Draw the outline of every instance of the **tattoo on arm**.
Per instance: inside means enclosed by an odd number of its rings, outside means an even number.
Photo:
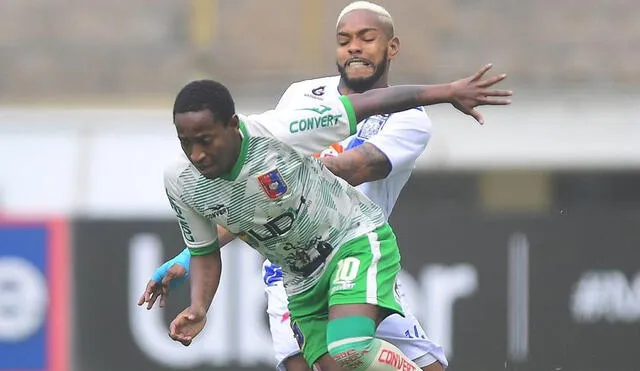
[[[364,144],[343,153],[336,157],[326,157],[322,159],[325,165],[331,171],[338,176],[344,179],[351,185],[356,186],[363,183],[384,179],[391,172],[391,163],[385,154],[371,143],[364,143]]]

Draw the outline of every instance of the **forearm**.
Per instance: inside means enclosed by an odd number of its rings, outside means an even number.
[[[184,267],[188,276],[190,273],[190,266],[191,256],[187,247],[181,253],[172,259],[166,262],[161,268],[165,272],[174,264],[178,264]],[[218,243],[221,248],[236,238],[236,236],[224,228],[217,226],[218,236]],[[155,280],[159,281],[163,278],[163,274],[161,278],[158,271],[154,277]]]
[[[352,149],[346,151],[336,156],[326,156],[321,158],[326,167],[337,176],[345,180],[352,186],[357,186],[363,183],[377,181],[385,178],[390,174],[392,167],[391,162],[385,153],[377,147],[371,143],[366,142]]]
[[[349,99],[353,106],[355,113],[358,122],[370,116],[379,114],[392,113],[403,111],[416,107],[451,102],[452,92],[451,84],[439,84],[437,85],[402,85],[370,90],[360,94],[348,95]]]
[[[220,251],[219,249],[210,254],[197,256],[192,256],[190,264],[191,268],[191,308],[196,311],[203,313],[207,312],[218,288],[221,276],[222,266]]]
[[[321,159],[325,166],[334,174],[339,177],[343,179],[352,186],[356,186],[364,182],[361,180],[365,177],[361,174],[363,172],[362,169],[357,169],[357,174],[349,170],[351,167],[343,161],[339,161],[337,157],[326,157]]]
[[[345,180],[352,186],[357,186],[363,183],[375,181],[386,178],[391,170],[391,163],[384,153],[368,142],[351,150],[345,152],[336,157],[328,156],[321,159],[327,168],[337,176]]]

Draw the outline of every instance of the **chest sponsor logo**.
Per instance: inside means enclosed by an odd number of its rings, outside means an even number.
[[[284,235],[291,230],[294,222],[305,204],[306,200],[303,195],[301,196],[297,210],[292,208],[280,215],[270,220],[264,225],[254,228],[246,232],[242,232],[239,234],[240,238],[251,246],[255,246],[259,244]]]

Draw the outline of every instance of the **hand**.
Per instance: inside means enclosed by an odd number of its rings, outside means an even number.
[[[171,323],[169,329],[169,335],[174,341],[178,341],[185,346],[189,346],[193,340],[203,329],[206,323],[206,311],[199,311],[193,310],[189,307],[176,316],[176,317]]]
[[[507,75],[503,74],[489,78],[485,80],[481,80],[486,72],[491,69],[492,65],[488,64],[483,67],[475,74],[469,77],[455,81],[450,84],[452,90],[451,95],[451,104],[460,111],[475,118],[481,125],[484,124],[484,119],[480,113],[473,108],[482,105],[507,105],[512,102],[508,99],[498,99],[493,97],[505,97],[513,95],[512,91],[487,89],[505,79]]]
[[[168,270],[160,283],[152,279],[148,282],[144,291],[137,304],[140,306],[147,302],[147,310],[150,310],[154,305],[158,298],[160,298],[159,304],[160,308],[165,307],[170,285],[172,281],[184,278],[186,274],[186,269],[182,266],[178,264],[173,264]]]

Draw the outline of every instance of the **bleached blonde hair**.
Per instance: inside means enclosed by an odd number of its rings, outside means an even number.
[[[392,34],[388,36],[394,36],[394,23],[392,18],[389,12],[383,7],[377,4],[372,3],[368,1],[355,1],[346,6],[340,13],[336,23],[336,27],[338,26],[344,16],[349,13],[356,10],[366,10],[376,14],[384,25],[388,27],[391,33]]]

